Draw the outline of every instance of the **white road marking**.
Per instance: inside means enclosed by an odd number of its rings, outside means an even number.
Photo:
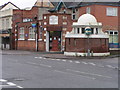
[[[0,88],[5,87],[9,87],[14,86],[20,88],[24,88],[20,86],[18,86],[15,84],[11,82],[7,82],[7,80],[1,79],[0,78],[0,82],[4,82],[8,85],[0,85]]]
[[[45,59],[47,58],[42,58]]]
[[[16,87],[21,88],[22,88],[24,87],[18,86]]]
[[[40,59],[44,57],[38,57]]]
[[[0,78],[0,82],[7,82],[7,80],[1,79]]]
[[[110,68],[116,68],[110,65],[105,65]]]
[[[102,77],[108,78],[112,78],[113,77],[107,76],[106,76],[98,74],[90,73],[79,71],[68,69],[65,70],[76,72],[84,74],[92,75]]]
[[[83,62],[81,63],[86,64],[87,64],[89,63]]]
[[[74,62],[71,60],[69,60],[69,62]]]
[[[100,65],[96,65],[99,67],[104,67],[106,66]]]
[[[67,61],[65,60],[61,60],[65,62]]]
[[[50,59],[53,60],[57,60],[55,59]]]
[[[26,62],[29,64],[38,65],[36,63],[30,62]]]
[[[11,82],[7,82],[8,85],[12,86],[16,86],[17,85]]]
[[[96,78],[84,76],[82,75],[78,75],[71,73],[61,71],[57,70],[53,70],[56,72],[67,74],[72,74],[70,75],[78,76],[86,78],[93,79],[93,80],[96,79]]]
[[[39,57],[35,57],[33,58],[37,58]]]
[[[60,59],[55,59],[58,61],[60,61]]]
[[[79,61],[75,61],[75,63],[81,63]]]
[[[90,62],[88,63],[94,66],[97,64],[95,64]]]
[[[42,64],[39,65],[47,67],[51,67],[53,66]]]

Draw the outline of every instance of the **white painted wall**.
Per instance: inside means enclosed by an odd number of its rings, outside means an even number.
[[[19,9],[10,3],[8,3],[5,7],[0,10],[3,11],[9,9]]]
[[[14,4],[8,3],[7,5],[0,10],[0,30],[3,30],[12,29],[12,19],[13,13],[13,9],[19,9],[13,5]]]

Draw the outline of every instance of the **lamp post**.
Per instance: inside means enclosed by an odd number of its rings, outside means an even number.
[[[87,36],[87,46],[88,44],[87,52],[87,56],[90,56],[90,50],[89,45],[90,41],[89,43],[89,37],[91,34],[91,28],[90,27],[86,27],[85,29],[85,33]]]
[[[36,16],[34,17],[35,23],[36,24],[32,24],[32,27],[36,28],[35,29],[35,33],[36,45],[36,51],[38,51],[38,35],[39,25],[39,21],[37,19],[39,18]]]

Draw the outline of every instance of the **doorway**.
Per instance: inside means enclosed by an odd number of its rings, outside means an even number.
[[[61,31],[49,31],[49,50],[52,51],[61,51]]]

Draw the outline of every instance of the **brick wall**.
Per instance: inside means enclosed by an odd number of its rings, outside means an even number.
[[[66,45],[65,50],[67,52],[84,52],[82,53],[87,52],[88,48],[89,49],[95,53],[99,53],[108,52],[108,39],[89,39],[89,43],[88,44],[88,39],[82,38],[66,38],[66,43],[65,47]]]

